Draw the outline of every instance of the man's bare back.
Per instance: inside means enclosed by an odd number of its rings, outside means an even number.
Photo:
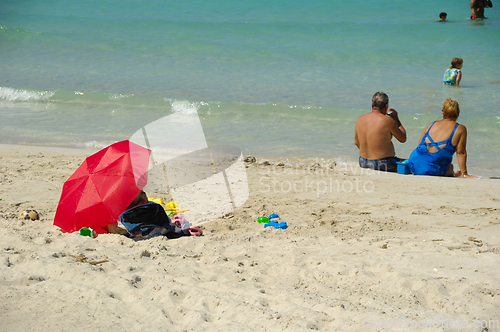
[[[388,109],[388,96],[387,103],[384,107],[378,107],[372,103],[372,111],[359,117],[355,127],[355,144],[359,149],[359,156],[366,159],[375,160],[390,157],[395,157],[395,150],[392,141],[393,136],[403,144],[406,140],[406,132],[400,121],[396,110],[392,109]]]

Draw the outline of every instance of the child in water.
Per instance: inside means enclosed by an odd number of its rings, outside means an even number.
[[[462,76],[461,70],[462,68],[463,63],[463,59],[459,58],[454,58],[451,62],[451,67],[445,71],[445,72],[443,76],[443,83],[447,85],[454,85],[459,86]]]
[[[439,15],[439,20],[435,22],[446,22],[447,17],[447,13],[445,12],[441,12]]]

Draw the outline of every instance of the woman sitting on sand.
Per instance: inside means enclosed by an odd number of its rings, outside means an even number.
[[[414,175],[461,176],[465,178],[478,178],[467,174],[466,162],[467,156],[466,148],[467,132],[466,127],[455,122],[460,114],[459,103],[449,98],[443,102],[442,113],[443,119],[438,121],[433,122],[425,128],[418,147],[411,153],[408,162],[410,169]],[[457,152],[457,159],[460,170],[456,172],[453,171],[452,159],[455,152]]]

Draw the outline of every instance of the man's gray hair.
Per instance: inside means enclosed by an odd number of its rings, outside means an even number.
[[[375,109],[381,110],[384,109],[389,102],[389,98],[387,94],[383,92],[377,92],[373,95],[372,100],[372,108]]]

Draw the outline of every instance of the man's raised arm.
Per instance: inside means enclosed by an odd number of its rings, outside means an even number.
[[[391,133],[399,142],[404,143],[406,142],[407,138],[406,131],[399,119],[398,114],[396,110],[392,108],[390,108],[387,113],[395,122],[395,126],[394,127],[391,131]]]

